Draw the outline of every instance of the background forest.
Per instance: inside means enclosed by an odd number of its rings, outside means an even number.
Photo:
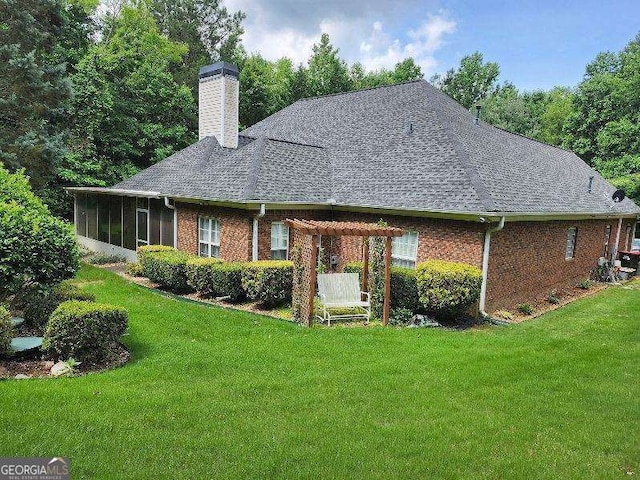
[[[419,66],[409,57],[390,70],[366,71],[360,63],[346,64],[326,33],[319,38],[306,64],[295,65],[286,57],[273,62],[244,50],[242,43],[244,12],[228,12],[221,0],[123,0],[105,4],[95,0],[0,0],[0,161],[13,172],[23,168],[34,189],[55,214],[68,217],[73,208],[63,186],[80,185],[110,186],[197,140],[197,73],[201,66],[223,59],[240,67],[240,123],[245,128],[301,98],[401,82],[424,77]],[[573,151],[638,202],[640,198],[640,33],[621,52],[602,52],[586,66],[583,81],[573,88],[559,86],[547,91],[521,91],[509,81],[500,81],[500,65],[485,60],[479,51],[463,57],[458,67],[428,80],[469,109],[481,103],[483,120],[501,128]]]

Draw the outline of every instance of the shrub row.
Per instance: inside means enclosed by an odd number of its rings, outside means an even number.
[[[138,249],[138,259],[144,276],[170,290],[178,293],[194,290],[204,296],[227,297],[232,303],[247,299],[258,302],[267,307],[272,307],[291,301],[293,266],[291,261],[226,262],[213,258],[200,258],[172,248],[163,246],[145,246]]]
[[[208,297],[228,297],[231,302],[237,302],[243,300],[246,296],[245,292],[242,286],[242,272],[243,264],[235,262],[224,262],[218,259],[212,258],[197,258],[189,260],[187,264],[187,274],[189,286],[202,295]]]
[[[81,289],[75,284],[64,281],[51,289],[46,291],[35,291],[26,295],[22,304],[23,314],[26,324],[37,329],[43,329],[46,325],[50,316],[57,307],[62,303],[69,300],[86,301],[95,301],[95,295]]]
[[[174,292],[186,292],[191,290],[187,280],[187,262],[193,257],[186,253],[175,249],[171,247],[152,245],[138,248],[138,255],[142,270],[143,275],[153,282],[158,284]]]
[[[52,353],[57,359],[67,359],[72,358],[78,361],[96,361],[105,358],[110,352],[110,345],[120,339],[127,329],[128,315],[125,309],[109,305],[71,300],[60,304],[52,314],[46,327],[43,340],[43,348]]]
[[[271,307],[290,302],[293,285],[293,263],[290,261],[260,261],[256,262],[247,262],[243,264],[242,275],[242,286],[246,293],[249,299],[257,301],[267,307]]]
[[[461,263],[437,260],[431,260],[418,264],[416,270],[400,267],[391,267],[391,308],[395,310],[405,309],[417,313],[429,313],[445,317],[451,317],[461,314],[479,298],[482,278],[481,270],[474,266]],[[345,265],[344,271],[362,273],[362,262],[352,262]]]
[[[480,269],[474,266],[462,263],[437,260],[430,260],[419,264],[416,270],[417,285],[420,302],[428,312],[445,317],[453,317],[463,313],[479,298],[482,279],[482,273]]]

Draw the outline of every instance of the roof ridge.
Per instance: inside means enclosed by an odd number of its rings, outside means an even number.
[[[275,138],[271,137],[260,137],[267,140],[272,141],[296,145],[305,146],[322,149],[326,147],[320,145],[316,145],[288,140]]]
[[[355,90],[345,91],[347,92],[338,92],[329,94],[306,97],[297,100],[294,103],[311,100],[336,96],[343,95],[353,94],[362,92],[384,88],[394,87],[408,84],[422,82],[429,83],[422,78],[419,79],[411,80],[390,84],[380,85],[371,87],[367,87]]]
[[[262,160],[264,156],[264,152],[266,144],[266,137],[259,137],[250,144],[251,145],[255,144],[256,151],[251,156],[251,170],[248,175],[248,180],[245,191],[245,198],[249,199],[254,198],[257,187],[259,172],[262,164]]]
[[[449,139],[457,155],[459,162],[469,179],[485,210],[489,212],[496,210],[496,205],[489,191],[486,187],[479,173],[478,169],[471,161],[466,151],[454,132],[451,124],[445,115],[442,115],[442,111],[437,101],[433,103],[433,110],[439,120],[446,135]],[[434,87],[435,90],[444,95],[453,102],[455,101],[439,90]]]

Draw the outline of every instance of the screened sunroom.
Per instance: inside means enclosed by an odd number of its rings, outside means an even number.
[[[142,197],[140,192],[115,192],[108,189],[81,188],[70,189],[74,194],[74,219],[75,229],[79,243],[92,251],[121,255],[132,261],[136,260],[136,249],[141,246],[158,244],[172,246],[176,245],[176,223],[174,206],[161,196],[150,196],[146,191]]]

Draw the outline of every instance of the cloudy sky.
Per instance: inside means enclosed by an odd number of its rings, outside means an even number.
[[[606,50],[619,50],[640,31],[640,0],[541,0],[535,1],[521,0],[404,0],[225,0],[229,10],[241,9],[246,13],[244,43],[249,52],[258,52],[271,60],[287,55],[297,63],[306,61],[321,33],[327,32],[343,58],[349,62],[360,61],[369,69],[388,67],[411,55],[421,65],[426,78],[458,64],[461,57],[477,50],[483,53],[486,60],[497,61],[501,68],[501,80],[510,80],[522,89],[549,88],[554,85],[575,85],[582,78],[585,64],[593,59],[598,52]]]

